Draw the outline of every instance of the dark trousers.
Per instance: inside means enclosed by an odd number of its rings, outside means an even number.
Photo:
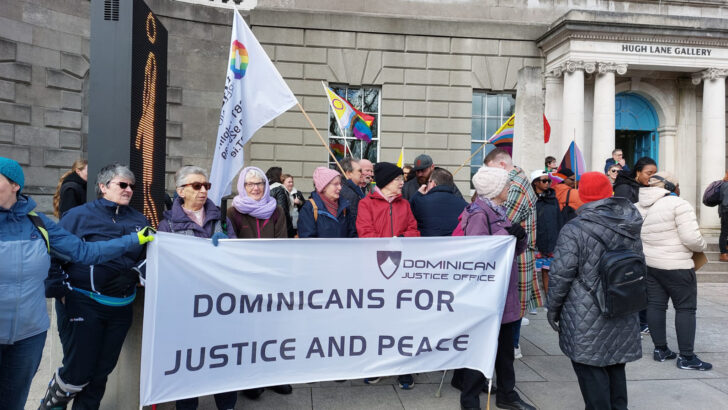
[[[520,398],[518,394],[515,390],[515,373],[513,365],[514,361],[513,340],[513,333],[517,322],[506,323],[501,325],[498,340],[498,345],[495,364],[495,370],[497,386],[496,397],[498,401],[512,402]],[[455,370],[453,376],[455,380],[454,384],[462,386],[461,392],[460,401],[462,407],[480,407],[479,393],[486,387],[485,376],[479,371],[465,368]]]
[[[520,347],[520,334],[522,323],[522,318],[516,321],[511,323],[513,326],[512,325],[513,341],[512,339],[513,348],[517,348]]]
[[[225,410],[234,409],[237,399],[237,390],[232,392],[219,393],[214,395],[214,399],[218,410]],[[188,398],[190,399],[178,400],[176,403],[176,410],[196,410],[199,402],[198,398]]]
[[[671,299],[675,310],[675,326],[680,354],[684,356],[692,356],[696,329],[697,287],[696,275],[694,269],[665,270],[647,267],[646,281],[648,296],[648,321],[654,346],[666,346],[666,314],[668,299]]]
[[[601,367],[592,366],[579,363],[572,361],[572,365],[575,371],[584,401],[586,410],[627,410],[628,401],[625,368],[625,364],[618,364]]]
[[[40,363],[47,332],[40,333],[40,334],[17,341],[12,344],[0,344],[0,409],[7,410],[24,410],[31,383]]]
[[[721,227],[719,239],[719,249],[721,253],[728,253],[726,243],[728,239],[728,212],[718,212],[721,220]]]
[[[72,409],[98,409],[103,396],[108,375],[112,372],[117,362],[126,335],[132,323],[132,305],[120,306],[105,306],[77,292],[70,292],[65,298],[65,303],[56,300],[59,333],[64,355],[59,375],[63,383],[84,388],[74,397]]]

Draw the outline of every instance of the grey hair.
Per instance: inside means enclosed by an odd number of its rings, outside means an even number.
[[[342,166],[344,172],[348,173],[353,172],[353,168],[352,164],[354,163],[358,163],[358,160],[354,159],[350,157],[347,157],[339,161],[341,166]]]
[[[108,186],[112,179],[118,176],[130,180],[133,185],[135,182],[135,177],[132,171],[127,167],[118,163],[112,163],[102,168],[97,175],[95,189],[98,197],[100,198],[104,195],[98,185],[101,184]]]
[[[251,176],[256,177],[263,181],[267,181],[267,179],[265,175],[260,171],[256,169],[252,168],[252,169],[248,170],[244,177],[244,182],[247,182]]]
[[[200,175],[204,176],[206,180],[209,179],[207,172],[202,167],[195,166],[189,165],[191,166],[185,166],[181,168],[176,172],[175,177],[175,184],[178,188],[185,184],[187,179],[191,175]]]

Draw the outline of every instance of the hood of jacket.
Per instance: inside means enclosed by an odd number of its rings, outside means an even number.
[[[604,199],[588,203],[581,206],[577,212],[580,219],[595,223],[609,229],[633,239],[639,239],[643,220],[638,210],[629,200],[619,197],[611,197]]]
[[[624,171],[625,170],[620,170],[618,173],[614,183],[615,188],[620,185],[628,185],[632,187],[640,188],[643,186],[637,182],[633,177],[631,177],[629,173]]]
[[[670,191],[660,187],[644,187],[639,189],[639,206],[644,208],[648,208],[652,206],[658,200],[666,196],[670,195]]]
[[[73,182],[85,187],[87,186],[87,181],[83,180],[76,172],[71,172],[63,181],[64,185],[67,182]]]
[[[452,194],[456,194],[460,195],[459,191],[457,189],[454,185],[437,185],[430,189],[427,193],[443,192]]]
[[[17,221],[24,217],[36,207],[36,203],[31,197],[21,194],[17,196],[17,200],[13,206],[9,209],[0,208],[0,222]]]

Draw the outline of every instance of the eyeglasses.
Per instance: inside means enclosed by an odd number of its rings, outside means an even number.
[[[550,183],[553,182],[549,179],[539,179],[539,182],[544,183]]]
[[[209,191],[211,187],[211,183],[209,182],[192,182],[194,183],[190,183],[179,186],[182,187],[191,186],[192,190],[198,191],[204,186],[206,190],[208,190]]]
[[[394,180],[398,182],[404,182],[404,176],[400,175],[401,176],[396,177]]]
[[[125,182],[122,182],[112,181],[113,182],[109,182],[109,184],[113,183],[118,184],[119,188],[123,190],[127,188],[128,187],[132,190],[134,190],[135,186],[136,185]]]
[[[247,182],[243,185],[247,188],[251,188],[255,187],[262,188],[265,186],[265,182],[255,182],[247,183]]]

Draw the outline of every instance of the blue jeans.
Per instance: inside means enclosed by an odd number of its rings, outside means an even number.
[[[513,347],[517,349],[520,345],[520,335],[522,318],[512,323],[514,324],[513,329]]]
[[[17,341],[12,344],[0,344],[0,409],[7,410],[24,410],[31,383],[40,363],[47,333],[45,331],[37,335]]]

